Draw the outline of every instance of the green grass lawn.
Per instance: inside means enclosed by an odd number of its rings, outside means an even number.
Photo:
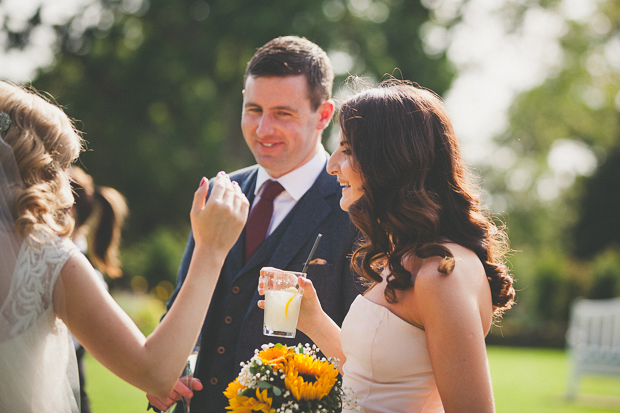
[[[526,412],[541,413],[555,413],[620,412],[620,377],[606,376],[585,376],[580,383],[578,396],[573,404],[564,400],[568,379],[568,362],[565,350],[518,348],[489,346],[488,353],[497,411],[501,413],[522,413]]]
[[[497,411],[501,413],[592,413],[620,412],[620,377],[592,376],[584,378],[580,384],[579,395],[574,403],[569,403],[564,400],[564,394],[566,389],[568,365],[565,351],[559,350],[500,347],[492,346],[487,349],[494,389]],[[87,390],[91,400],[92,413],[129,413],[144,412],[147,404],[144,393],[119,379],[103,367],[91,357],[87,357]]]
[[[92,413],[128,413],[145,412],[148,402],[144,392],[123,381],[101,365],[91,356],[87,354],[84,359],[86,372],[86,385],[85,387],[91,401],[91,407]]]

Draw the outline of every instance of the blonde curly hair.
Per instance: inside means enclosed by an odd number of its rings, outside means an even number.
[[[74,223],[70,209],[74,201],[70,191],[70,183],[68,169],[77,158],[83,147],[83,139],[63,110],[43,95],[32,88],[22,87],[0,80],[0,110],[8,114],[11,120],[11,124],[8,130],[1,135],[2,139],[12,147],[23,185],[23,190],[16,194],[15,201],[12,212],[17,233],[25,238],[35,230],[51,231],[63,236],[70,236]]]

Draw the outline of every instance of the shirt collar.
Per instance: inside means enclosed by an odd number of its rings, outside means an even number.
[[[327,153],[321,145],[321,148],[315,156],[309,161],[300,167],[284,175],[277,179],[272,178],[264,168],[259,165],[255,190],[255,195],[258,194],[261,187],[268,180],[274,180],[280,183],[292,198],[297,201],[309,190],[325,167],[327,160]]]

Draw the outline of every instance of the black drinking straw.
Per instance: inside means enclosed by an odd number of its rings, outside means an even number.
[[[304,277],[310,262],[313,257],[320,240],[322,236],[322,234],[318,234],[312,249],[304,266],[302,270],[302,273],[304,273]]]

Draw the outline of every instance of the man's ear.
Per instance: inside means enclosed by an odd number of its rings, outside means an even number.
[[[318,107],[317,111],[320,116],[319,122],[317,124],[317,129],[322,130],[326,128],[334,115],[335,107],[333,100],[330,99],[324,102]]]

